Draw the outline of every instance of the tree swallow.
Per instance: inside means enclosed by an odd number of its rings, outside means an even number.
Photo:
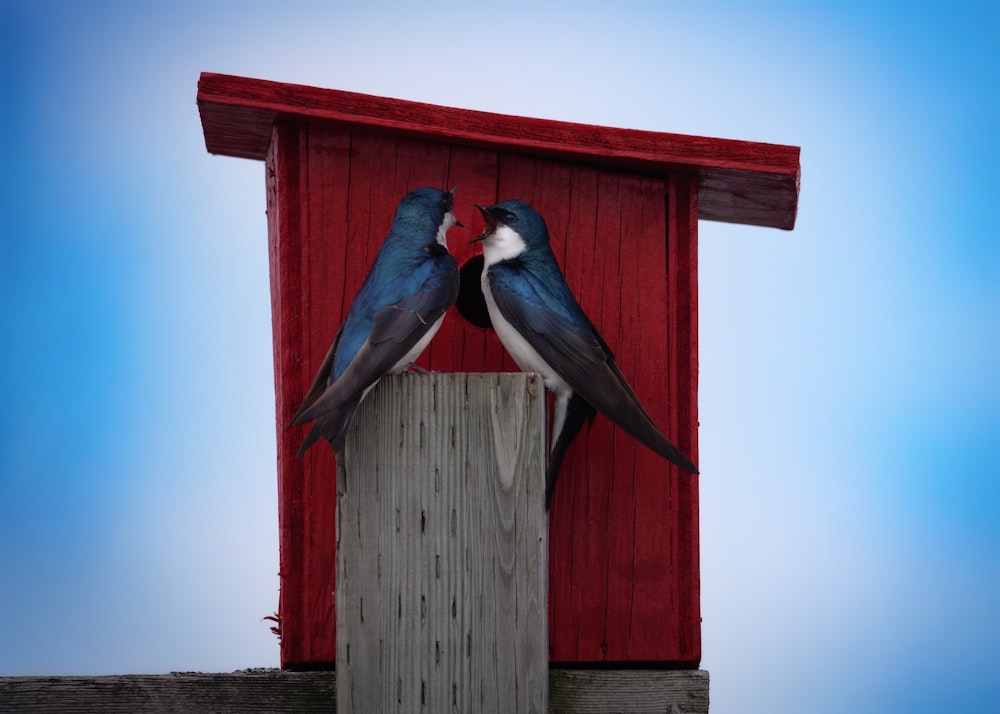
[[[551,249],[547,228],[541,215],[523,200],[510,200],[485,208],[476,204],[487,223],[482,234],[472,242],[483,242],[484,267],[481,276],[481,288],[492,324],[503,345],[522,370],[539,372],[547,389],[554,394],[552,444],[546,478],[546,505],[550,504],[558,474],[566,450],[586,421],[592,422],[597,410],[658,454],[691,473],[697,473],[697,467],[659,431],[615,363],[612,352],[572,295]]]
[[[343,449],[347,428],[358,404],[383,375],[405,371],[427,346],[441,325],[446,310],[455,302],[459,287],[458,265],[448,251],[446,234],[449,228],[459,224],[452,210],[454,191],[448,192],[423,186],[408,193],[399,203],[389,232],[299,410],[291,420],[294,425],[316,420],[297,453],[301,456],[320,437],[326,438],[336,453]]]

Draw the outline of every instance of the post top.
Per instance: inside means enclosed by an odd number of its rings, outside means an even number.
[[[274,123],[285,120],[318,123],[348,124],[433,141],[543,157],[621,171],[650,174],[673,172],[696,174],[699,180],[699,219],[793,229],[797,212],[800,170],[799,147],[562,122],[454,108],[329,89],[203,72],[199,80],[197,100],[209,153],[264,160]]]

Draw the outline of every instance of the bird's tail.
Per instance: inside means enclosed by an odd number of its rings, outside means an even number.
[[[699,473],[697,466],[674,444],[656,429],[649,439],[638,437],[640,441],[649,447],[664,458],[690,473],[695,474]]]
[[[303,441],[298,451],[300,458],[319,438],[325,438],[330,444],[335,453],[340,454],[344,447],[347,429],[360,401],[360,397],[343,403],[317,418],[315,423]],[[309,420],[307,411],[300,418],[299,424]]]
[[[557,437],[551,451],[546,472],[546,483],[545,504],[547,509],[552,500],[557,479],[567,450],[585,423],[593,424],[596,414],[596,409],[582,398],[578,393],[573,392],[568,404],[565,420],[561,432]]]
[[[642,443],[667,460],[692,474],[698,474],[698,468],[689,458],[658,429],[625,379],[616,365],[609,362],[609,367],[613,370],[625,390],[624,405],[625,409],[602,409],[618,426],[626,430]]]
[[[658,429],[643,409],[640,419],[635,419],[629,424],[618,424],[622,427],[631,432],[636,439],[667,460],[688,472],[694,474],[699,473],[696,465],[672,442]]]
[[[305,423],[315,417],[305,417],[306,413],[317,401],[327,388],[327,382],[331,371],[336,349],[343,327],[341,326],[334,341],[329,350],[308,391],[299,408],[287,426],[286,430],[294,425]]]

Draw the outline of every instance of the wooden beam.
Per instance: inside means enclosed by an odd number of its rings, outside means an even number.
[[[28,714],[131,714],[138,712],[149,714],[172,714],[176,712],[226,714],[308,714],[334,712],[336,681],[333,672],[291,672],[272,669],[258,669],[224,674],[178,673],[159,675],[134,675],[35,677],[0,677],[0,711]]]
[[[344,712],[409,712],[414,711],[537,712],[545,710],[548,666],[547,607],[547,516],[544,508],[545,398],[540,376],[526,373],[498,374],[435,373],[384,377],[360,405],[349,432],[343,459],[338,462],[336,599],[338,710]]]
[[[274,123],[280,119],[361,126],[430,141],[527,154],[623,171],[649,174],[686,173],[699,177],[700,217],[705,219],[792,229],[796,217],[800,171],[798,147],[669,133],[613,128],[466,110],[348,92],[203,72],[198,86],[198,104],[209,153],[264,160]]]
[[[336,676],[334,672],[292,672],[273,669],[258,669],[232,673],[181,673],[146,675],[0,677],[0,711],[24,714],[130,714],[141,711],[147,714],[173,714],[177,712],[227,714],[315,714],[336,712]],[[554,670],[549,671],[549,714],[577,713],[604,714],[638,712],[667,712],[671,714],[706,714],[709,710],[709,672],[702,670]]]
[[[704,670],[622,670],[615,669],[590,670],[565,669],[550,671],[549,713],[604,714],[642,712],[676,714],[707,714],[709,710],[709,673]]]

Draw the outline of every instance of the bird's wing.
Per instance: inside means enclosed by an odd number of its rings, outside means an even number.
[[[293,419],[293,424],[300,424],[316,419],[320,420],[305,439],[300,454],[320,436],[340,443],[348,422],[362,395],[409,352],[454,302],[458,288],[456,266],[445,278],[426,282],[423,289],[377,311],[374,315],[371,329],[367,338],[344,372]],[[326,359],[332,362],[333,349]]]
[[[610,349],[573,299],[570,310],[560,312],[545,306],[544,296],[551,293],[551,288],[540,284],[526,269],[516,276],[518,289],[513,289],[514,269],[499,265],[491,267],[488,275],[491,292],[500,312],[550,366],[556,369],[572,390],[618,425],[665,458],[692,472],[698,471],[692,462],[659,431],[615,363]]]
[[[378,345],[388,345],[384,349],[391,350],[390,344],[406,345],[406,349],[398,351],[395,357],[396,361],[407,353],[456,300],[459,287],[457,266],[452,259],[447,265],[446,272],[442,275],[438,272],[435,277],[424,282],[422,289],[375,313],[368,342]],[[396,363],[390,362],[387,369]]]
[[[501,314],[529,343],[550,366],[557,370],[575,392],[579,392],[598,408],[619,390],[612,380],[602,379],[588,388],[584,386],[592,381],[595,374],[601,374],[606,364],[614,360],[609,348],[583,313],[572,309],[576,302],[571,295],[553,295],[550,286],[543,285],[529,271],[506,265],[500,264],[489,268],[488,276],[491,293]],[[554,298],[560,299],[565,307],[561,313],[546,305]],[[601,398],[597,394],[586,395],[596,391],[607,391],[609,397]]]
[[[300,417],[319,397],[327,388],[333,362],[344,328],[342,323],[336,334],[335,338],[302,403],[290,422],[288,427],[301,423]]]

